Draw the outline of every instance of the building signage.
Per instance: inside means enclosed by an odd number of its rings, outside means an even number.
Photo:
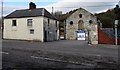
[[[77,31],[77,40],[85,40],[85,36],[86,38],[85,34],[86,35],[85,32],[86,31]]]

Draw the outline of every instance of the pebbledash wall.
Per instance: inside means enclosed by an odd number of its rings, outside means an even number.
[[[45,29],[45,30],[54,32],[53,33],[53,35],[50,39],[49,35],[50,36],[49,34],[45,34],[48,36],[47,41],[59,40],[58,39],[59,35],[58,33],[59,31],[57,27],[55,27],[56,25],[56,20],[51,19],[49,18],[44,17],[40,16],[42,17],[38,16],[40,17],[34,17],[20,18],[8,18],[4,19],[4,29],[3,38],[6,39],[11,39],[26,40],[35,40],[39,41],[44,42],[44,35],[45,37],[44,32],[44,27]],[[33,25],[31,26],[27,26],[27,19],[32,19]],[[12,20],[16,20],[17,22],[17,26],[12,26]],[[34,34],[30,34],[30,29],[34,29]],[[47,22],[48,18],[50,20],[49,26],[50,25],[48,29],[47,25],[48,27],[48,20]],[[57,26],[59,24],[58,20],[57,22]]]
[[[92,44],[98,44],[98,28],[97,17],[92,14],[84,9],[80,8],[79,9],[69,16],[66,20],[66,39],[71,40],[72,39],[76,39],[77,38],[76,35],[76,31],[80,30],[85,31],[86,31],[86,39],[87,41],[89,36],[89,42]]]

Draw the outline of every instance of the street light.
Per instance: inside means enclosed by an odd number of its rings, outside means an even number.
[[[118,20],[115,20],[115,44],[116,46],[118,42],[117,38],[118,40],[117,35],[117,30]]]

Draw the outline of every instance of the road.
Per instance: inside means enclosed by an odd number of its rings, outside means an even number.
[[[87,45],[87,42],[85,41],[67,40],[58,41],[42,43],[38,42],[19,41],[11,40],[3,40],[2,44],[3,44],[2,52],[3,56],[2,58],[3,64],[3,68],[9,68],[7,67],[14,68],[96,68],[103,67],[104,69],[103,63],[102,65],[103,61],[105,66],[106,63],[107,67],[109,67],[116,68],[113,66],[116,66],[116,62],[118,57],[118,49],[116,48],[101,47],[96,45]],[[102,63],[99,65],[98,62]],[[108,64],[108,63],[112,63],[113,64]]]
[[[87,66],[72,64],[73,63],[68,63],[64,62],[56,61],[49,60],[36,58],[31,57],[32,53],[16,51],[15,52],[13,51],[8,53],[3,53],[3,68],[19,68],[17,69],[22,68],[26,68],[24,69],[29,68],[29,69],[32,68],[78,68],[85,67]]]
[[[56,41],[52,42],[44,42],[46,43],[34,42],[23,41],[7,40],[3,40],[2,42],[3,48],[2,46],[3,51],[8,50],[6,49],[11,49],[11,48],[23,50],[36,51],[36,52],[40,50],[41,51],[49,51],[57,53],[57,52],[64,53],[73,54],[77,54],[92,55],[96,55],[105,56],[114,57],[118,57],[118,48],[110,48],[94,45],[87,45],[87,42],[85,41],[69,40]]]

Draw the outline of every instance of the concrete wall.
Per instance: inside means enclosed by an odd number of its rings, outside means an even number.
[[[18,18],[4,19],[4,39],[12,39],[27,40],[39,40],[43,42],[43,17],[30,17],[28,18]],[[27,19],[33,19],[33,26],[31,27],[32,26],[27,26]],[[12,26],[12,20],[16,20],[17,22],[17,26]],[[34,34],[30,34],[30,29],[34,29]]]

